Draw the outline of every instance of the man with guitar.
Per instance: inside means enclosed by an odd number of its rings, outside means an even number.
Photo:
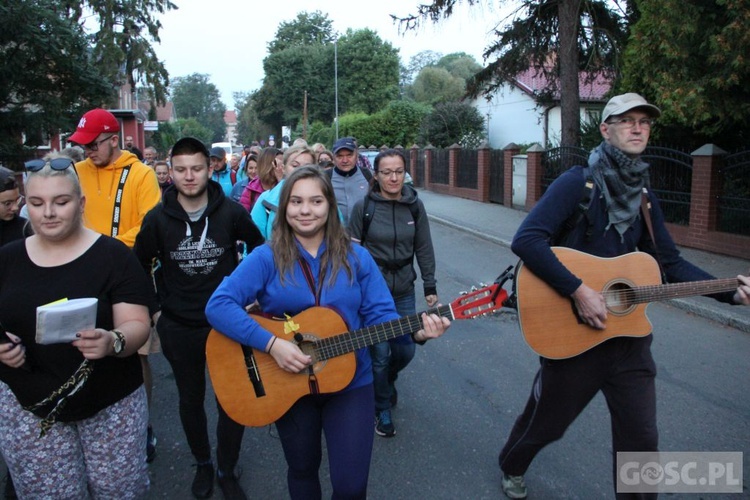
[[[563,246],[603,258],[615,258],[638,250],[648,253],[658,261],[663,279],[669,282],[689,282],[712,279],[711,275],[682,259],[666,228],[658,200],[649,188],[648,165],[639,158],[647,146],[652,124],[662,112],[638,94],[629,93],[612,97],[604,109],[600,126],[603,142],[591,153],[587,167],[573,167],[556,180],[523,222],[513,240],[512,249],[523,261],[526,268],[560,296],[569,298],[572,303],[565,312],[575,317],[573,323],[588,325],[590,337],[607,333],[608,309],[604,294],[574,274],[555,253],[553,246]],[[562,359],[540,358],[541,366],[534,380],[531,395],[523,412],[518,418],[499,457],[503,492],[510,498],[525,498],[527,494],[524,475],[537,453],[548,444],[562,437],[567,428],[600,390],[605,396],[611,414],[613,456],[624,451],[656,451],[658,446],[654,379],[656,371],[650,348],[652,336],[648,333],[640,336],[620,336],[592,343],[592,347],[582,353]],[[727,303],[750,304],[750,278],[738,276],[736,291],[711,295],[716,299]],[[553,341],[568,334],[564,322],[550,321],[548,327]],[[519,316],[523,330],[522,304],[519,292]],[[637,498],[653,498],[656,494],[643,494]]]

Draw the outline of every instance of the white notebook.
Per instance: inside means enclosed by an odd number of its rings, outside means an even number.
[[[80,299],[64,300],[37,307],[36,342],[40,344],[68,343],[77,339],[76,335],[79,331],[94,329],[96,324],[98,298],[81,298]]]

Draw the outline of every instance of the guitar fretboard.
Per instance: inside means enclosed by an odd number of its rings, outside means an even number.
[[[662,300],[732,291],[738,287],[741,282],[736,278],[721,279],[687,282],[659,285],[633,287],[628,289],[616,289],[605,291],[604,296],[607,303],[630,304],[647,303]]]
[[[316,341],[314,349],[317,360],[321,361],[346,354],[350,352],[398,337],[403,335],[412,334],[422,329],[422,312],[380,324],[337,335]],[[424,311],[428,314],[435,314],[451,319],[455,319],[450,304]]]

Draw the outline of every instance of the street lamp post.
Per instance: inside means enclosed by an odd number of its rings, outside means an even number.
[[[338,77],[337,54],[337,37],[334,41],[334,67],[335,89],[335,139],[338,140],[339,136],[338,108]]]

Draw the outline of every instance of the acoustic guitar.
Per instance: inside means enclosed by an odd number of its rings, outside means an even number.
[[[532,350],[544,357],[552,359],[563,359],[578,355],[611,338],[620,336],[641,337],[651,333],[652,326],[646,315],[646,307],[649,302],[691,296],[710,294],[734,290],[741,284],[737,278],[708,280],[667,284],[661,284],[659,267],[654,258],[645,252],[635,252],[612,258],[601,258],[566,247],[552,247],[553,251],[559,260],[588,286],[602,294],[606,304],[608,314],[605,330],[598,330],[584,323],[579,316],[573,300],[560,295],[522,264],[516,275],[516,286],[518,317],[523,336]]]
[[[240,344],[213,329],[207,339],[206,354],[209,372],[216,396],[226,413],[235,421],[246,426],[261,427],[277,421],[298,399],[306,395],[337,392],[345,388],[353,379],[356,368],[355,350],[404,335],[415,333],[422,328],[422,313],[349,332],[344,321],[334,310],[323,307],[312,307],[295,316],[284,319],[273,319],[251,314],[254,320],[277,337],[296,342],[302,351],[313,358],[313,364],[301,373],[293,374],[281,369],[271,355]],[[454,320],[468,319],[500,309],[508,293],[496,283],[462,296],[448,305],[431,309],[426,312]]]

